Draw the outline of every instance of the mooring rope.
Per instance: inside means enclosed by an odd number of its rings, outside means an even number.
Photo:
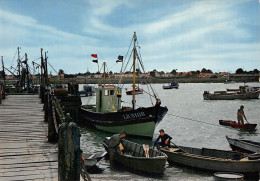
[[[172,116],[183,119],[196,122],[204,124],[207,124],[212,126],[216,126],[221,128],[225,128],[229,129],[227,126],[223,125],[219,125],[215,124],[202,121],[196,120],[189,118],[188,118],[181,116],[176,115],[169,113],[165,113],[167,114],[171,116]],[[254,133],[251,134],[260,134],[260,133],[254,132]]]
[[[189,120],[192,121],[201,123],[210,125],[214,126],[223,127],[222,125],[219,125],[206,122],[192,119],[191,118],[187,118],[182,116],[175,115],[170,113],[167,113],[168,115],[176,117],[183,119]]]

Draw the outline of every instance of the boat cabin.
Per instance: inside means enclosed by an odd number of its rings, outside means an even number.
[[[121,110],[121,90],[119,87],[112,85],[99,85],[98,88],[95,89],[96,95],[96,106],[94,112],[100,112],[102,113],[107,112],[111,112],[118,111],[120,108]]]

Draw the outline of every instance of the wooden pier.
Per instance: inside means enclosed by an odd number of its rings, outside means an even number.
[[[0,105],[0,180],[6,180],[4,181],[13,180],[21,181],[28,180],[58,180],[58,148],[57,144],[47,143],[48,124],[43,121],[44,118],[43,105],[37,95],[8,95],[4,101]]]

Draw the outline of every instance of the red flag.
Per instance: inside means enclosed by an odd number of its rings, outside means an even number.
[[[97,54],[91,54],[92,57],[97,58]]]

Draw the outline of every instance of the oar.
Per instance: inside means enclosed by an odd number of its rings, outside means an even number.
[[[250,124],[247,120],[247,119],[244,114],[244,117],[248,124]]]
[[[171,141],[170,140],[171,143],[182,151],[186,153],[189,153],[187,151],[181,148]]]

